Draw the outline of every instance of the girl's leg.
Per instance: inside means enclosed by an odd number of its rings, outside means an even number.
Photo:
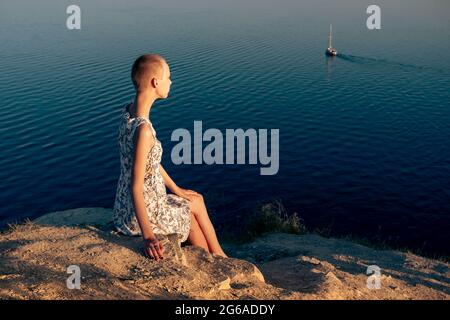
[[[203,234],[206,239],[208,246],[210,252],[220,255],[224,257],[228,257],[227,256],[222,249],[217,238],[216,233],[212,224],[209,217],[204,201],[202,196],[200,195],[190,202],[190,206],[191,210],[196,218],[200,227],[203,232]]]
[[[201,247],[202,248],[209,252],[209,250],[207,242],[203,233],[195,216],[191,210],[191,223],[190,232],[188,238],[190,244]]]

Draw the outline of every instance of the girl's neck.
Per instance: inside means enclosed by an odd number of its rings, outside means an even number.
[[[151,108],[156,98],[155,96],[148,92],[138,92],[135,97],[134,102],[130,107],[130,115],[132,118],[137,117],[143,117],[149,119],[150,113]]]

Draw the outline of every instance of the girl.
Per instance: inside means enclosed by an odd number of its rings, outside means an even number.
[[[163,259],[164,248],[154,234],[164,234],[177,233],[181,243],[188,239],[191,244],[201,247],[210,252],[227,258],[219,243],[213,226],[210,220],[202,195],[192,190],[188,190],[178,187],[161,165],[162,147],[150,120],[150,110],[156,99],[168,97],[171,83],[169,67],[164,58],[156,54],[149,54],[139,57],[133,64],[131,77],[136,91],[134,102],[126,106],[123,110],[118,139],[120,148],[121,166],[121,172],[117,187],[113,215],[114,224],[118,231],[128,235],[142,235],[144,242],[144,250],[147,256],[156,260]],[[171,190],[174,194],[166,194],[166,187]]]

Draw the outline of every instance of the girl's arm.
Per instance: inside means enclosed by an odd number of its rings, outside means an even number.
[[[152,244],[158,242],[155,236],[147,214],[144,198],[144,181],[146,166],[146,160],[150,149],[155,143],[150,127],[149,123],[145,123],[136,128],[136,132],[134,138],[134,149],[135,151],[133,164],[131,181],[132,195],[136,217],[142,233],[143,238],[146,243],[146,250],[148,250],[150,256],[155,257],[158,261],[158,257],[162,257],[163,247],[156,246],[162,250],[155,250],[153,246],[147,246],[147,244]]]
[[[165,170],[162,165],[161,163],[160,166],[160,171],[164,181],[165,186],[171,191],[176,194],[181,190],[171,178]]]
[[[201,196],[200,194],[192,190],[182,188],[177,186],[176,184],[170,177],[161,164],[160,165],[160,171],[164,181],[165,186],[170,189],[173,193],[181,197],[189,200],[193,200],[196,197]]]

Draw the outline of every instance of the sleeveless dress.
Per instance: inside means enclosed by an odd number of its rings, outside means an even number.
[[[127,108],[132,104],[128,104],[122,112],[121,121],[119,128],[118,141],[120,152],[121,171],[117,186],[113,212],[113,220],[115,228],[123,234],[133,236],[142,234],[135,213],[131,188],[131,178],[134,155],[134,148],[133,137],[137,127],[145,122],[149,123],[154,137],[154,145],[149,151],[147,158],[143,192],[145,204],[150,223],[155,234],[163,234],[165,235],[174,233],[178,234],[180,242],[186,241],[190,232],[191,216],[189,204],[188,200],[173,194],[167,194],[163,178],[159,169],[163,149],[160,141],[156,138],[156,132],[148,118],[138,117],[131,118]]]

